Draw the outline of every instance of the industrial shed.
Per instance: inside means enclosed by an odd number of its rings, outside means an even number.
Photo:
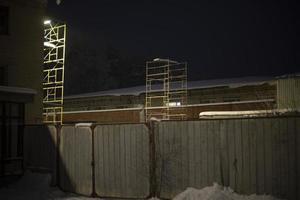
[[[298,102],[294,98],[299,98],[299,74],[295,74],[276,77],[247,77],[227,79],[222,79],[198,81],[192,81],[188,82],[188,104],[184,106],[186,108],[187,120],[198,119],[200,112],[207,111],[232,111],[255,110],[267,110],[287,108],[289,103],[285,103],[285,108],[279,99],[286,99],[285,102]],[[117,123],[145,122],[145,113],[144,109],[145,95],[145,86],[135,86],[137,87],[124,88],[90,93],[66,96],[65,99],[65,110],[64,119],[65,123],[76,122]],[[286,97],[282,97],[287,86],[283,86],[289,83],[288,91],[290,91]],[[155,107],[151,109],[160,109]]]

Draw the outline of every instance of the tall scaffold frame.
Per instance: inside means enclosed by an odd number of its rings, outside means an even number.
[[[43,76],[43,122],[49,124],[63,124],[63,116],[64,94],[64,74],[65,62],[66,34],[67,28],[65,23],[53,22],[47,19],[44,23],[44,53]]]
[[[186,111],[187,99],[187,62],[179,62],[168,59],[160,59],[158,58],[151,61],[146,62],[146,93],[145,102],[146,120],[148,121],[153,118],[161,120],[185,120],[187,117]]]

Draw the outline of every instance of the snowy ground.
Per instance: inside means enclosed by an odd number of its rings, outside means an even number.
[[[44,174],[26,172],[24,176],[17,182],[9,185],[0,189],[0,199],[18,200],[85,200],[100,199],[98,198],[91,198],[83,197],[72,194],[65,193],[58,189],[59,188],[50,187],[50,175]]]
[[[0,199],[19,200],[84,200],[101,199],[99,198],[90,198],[79,196],[72,194],[65,193],[61,191],[57,188],[50,187],[50,175],[26,172],[24,176],[17,182],[9,185],[9,186],[0,188]],[[245,196],[239,195],[235,193],[229,188],[225,188],[216,184],[212,185],[214,186],[206,187],[200,190],[193,188],[189,188],[184,191],[176,196],[173,200],[278,200],[275,198],[270,196],[260,195],[255,195]],[[157,198],[152,198],[149,200],[160,200]]]
[[[233,190],[229,188],[225,188],[217,184],[212,185],[214,186],[206,187],[200,190],[193,188],[189,188],[175,197],[173,200],[276,200],[276,198],[270,196],[262,195],[253,195],[247,196],[236,194]]]

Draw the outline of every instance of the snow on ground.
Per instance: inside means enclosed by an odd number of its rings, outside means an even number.
[[[233,190],[229,188],[225,188],[215,183],[213,186],[207,187],[204,188],[200,190],[193,188],[188,188],[183,192],[174,197],[173,200],[278,200],[275,198],[270,196],[264,195],[253,195],[247,196],[236,194]]]
[[[50,183],[51,177],[47,174],[42,174],[36,173],[26,172],[24,176],[18,181],[5,187],[0,188],[0,199],[19,200],[89,200],[96,199],[100,200],[100,198],[92,198],[84,197],[73,194],[66,193],[58,189],[59,188],[50,187]],[[247,196],[236,194],[233,190],[229,188],[225,188],[215,183],[213,186],[203,188],[201,190],[193,188],[188,188],[183,192],[177,195],[173,200],[278,200],[275,198],[270,196],[262,195],[253,195]],[[159,198],[154,197],[147,200],[159,200]]]
[[[50,187],[50,183],[51,177],[49,174],[45,174],[26,172],[22,178],[18,181],[5,187],[0,188],[0,199],[19,200],[85,200],[100,199],[98,198],[89,198],[63,192],[57,188]]]

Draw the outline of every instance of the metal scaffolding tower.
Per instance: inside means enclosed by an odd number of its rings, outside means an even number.
[[[63,113],[64,91],[64,75],[65,53],[66,31],[66,24],[54,23],[49,20],[44,22],[45,27],[44,32],[44,54],[43,77],[43,119],[44,123],[59,124],[63,124]]]
[[[182,63],[174,61],[167,59],[158,59],[153,60],[146,63],[146,100],[145,104],[146,116],[146,120],[148,121],[152,118],[163,120],[182,120],[186,119],[186,112],[185,105],[187,105],[187,63]]]

